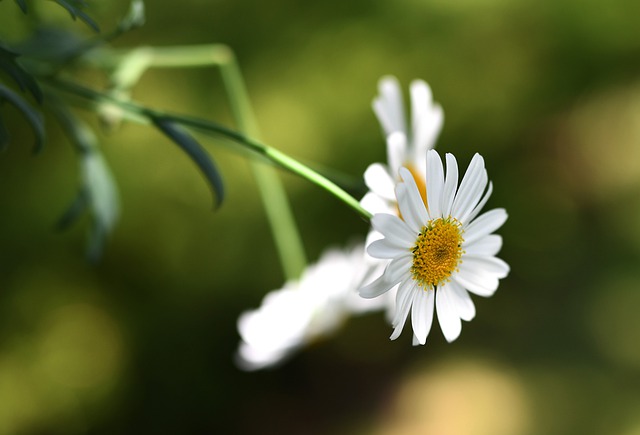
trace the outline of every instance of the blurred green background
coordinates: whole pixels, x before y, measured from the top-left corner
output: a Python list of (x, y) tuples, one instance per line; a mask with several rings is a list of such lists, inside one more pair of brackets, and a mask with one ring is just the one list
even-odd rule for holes
[[(464, 168), (475, 151), (483, 154), (496, 189), (488, 207), (505, 207), (511, 216), (500, 232), (506, 240), (501, 255), (513, 268), (492, 299), (475, 298), (478, 314), (453, 344), (447, 344), (435, 326), (426, 347), (412, 347), (409, 333), (390, 343), (391, 330), (380, 313), (353, 318), (334, 336), (303, 350), (278, 369), (249, 373), (238, 370), (232, 359), (238, 343), (236, 316), (258, 306), (265, 292), (281, 287), (283, 277), (247, 161), (217, 140), (201, 137), (221, 168), (227, 191), (226, 203), (214, 214), (208, 187), (190, 160), (166, 138), (150, 127), (131, 124), (99, 138), (121, 190), (123, 215), (100, 263), (92, 266), (83, 256), (88, 218), (64, 234), (51, 228), (75, 195), (78, 181), (76, 155), (54, 122), (47, 118), (48, 142), (40, 156), (31, 154), (32, 132), (17, 111), (4, 108), (14, 141), (0, 158), (0, 434), (127, 434), (132, 433), (525, 435), (530, 434), (640, 434), (640, 68), (640, 3), (627, 1), (557, 0), (416, 0), (339, 2), (192, 0), (181, 2), (147, 2), (147, 25), (116, 40), (114, 46), (226, 43), (236, 50), (265, 141), (298, 159), (359, 179), (369, 163), (385, 160), (384, 140), (370, 106), (381, 75), (395, 74), (406, 87), (414, 77), (427, 80), (446, 115), (437, 150), (455, 153)], [(218, 70), (204, 68), (188, 70), (154, 70), (146, 73), (132, 97), (148, 106), (204, 117), (233, 126)], [(292, 175), (282, 174), (310, 259), (315, 260), (327, 246), (342, 246), (367, 232), (366, 222), (323, 191)], [(23, 37), (25, 18), (12, 1), (0, 2), (0, 34), (7, 38)], [(88, 36), (91, 30), (48, 2), (31, 2), (41, 18)], [(129, 6), (122, 0), (92, 4), (87, 11), (104, 29), (111, 29)], [(100, 76), (88, 75), (85, 83), (103, 86)], [(86, 112), (80, 112), (96, 127), (98, 122)]]

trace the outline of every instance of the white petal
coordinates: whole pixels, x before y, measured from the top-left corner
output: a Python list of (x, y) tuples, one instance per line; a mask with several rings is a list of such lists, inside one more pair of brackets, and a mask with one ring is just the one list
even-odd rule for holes
[(383, 165), (378, 163), (370, 164), (364, 174), (365, 183), (370, 190), (380, 196), (391, 201), (395, 199), (394, 190), (395, 184), (394, 180)]
[(410, 206), (412, 201), (408, 192), (408, 186), (404, 183), (397, 184), (395, 190), (397, 199), (397, 205), (400, 216), (406, 222), (410, 229), (417, 234), (420, 232), (423, 225), (419, 218), (414, 211), (414, 207)]
[(402, 286), (401, 284), (396, 301), (396, 311), (393, 322), (394, 330), (389, 339), (393, 340), (397, 339), (400, 335), (406, 322), (411, 306), (413, 292), (415, 287), (407, 287), (406, 286), (401, 299), (401, 292)]
[[(389, 201), (385, 200), (375, 193), (369, 192), (360, 200), (360, 204), (364, 209), (373, 214), (380, 213), (386, 213), (393, 214), (395, 209), (389, 206)], [(395, 195), (393, 201), (395, 204)]]
[(407, 138), (405, 133), (397, 131), (387, 136), (387, 163), (391, 172), (390, 175), (395, 178), (399, 177), (399, 169), (404, 165), (407, 160)]
[[(415, 282), (412, 280), (408, 280), (402, 282), (398, 288), (396, 295), (396, 302), (395, 300), (396, 309), (391, 323), (395, 327), (402, 319), (405, 307), (410, 307), (412, 301), (414, 288), (415, 288)], [(404, 317), (406, 320), (406, 315)]]
[(412, 230), (418, 234), (429, 219), (429, 215), (412, 174), (405, 168), (401, 168), (400, 172), (403, 182), (397, 185), (396, 190), (396, 196), (398, 200), (398, 206), (403, 218), (409, 225)]
[(510, 270), (508, 264), (499, 258), (491, 256), (482, 256), (464, 255), (462, 264), (465, 264), (465, 267), (478, 269), (486, 273), (494, 275), (499, 278), (503, 278), (507, 276)]
[(491, 182), (489, 182), (488, 188), (484, 196), (471, 212), (462, 222), (463, 223), (469, 222), (473, 220), (478, 214), (484, 206), (488, 200), (491, 195), (493, 190), (493, 186)]
[(367, 246), (374, 241), (383, 239), (384, 237), (382, 234), (377, 231), (373, 229), (371, 229), (367, 235), (365, 242), (365, 246)]
[(411, 279), (410, 269), (412, 264), (412, 254), (408, 252), (405, 256), (399, 257), (392, 260), (387, 267), (385, 271), (388, 277), (387, 280), (391, 282), (400, 282), (404, 278)]
[(497, 289), (499, 284), (499, 281), (496, 275), (484, 272), (476, 268), (471, 268), (467, 267), (465, 261), (459, 265), (459, 272), (452, 276), (452, 279), (469, 291), (480, 296), (488, 297), (493, 295)]
[(275, 353), (281, 350), (300, 345), (304, 339), (305, 332), (309, 324), (314, 306), (313, 301), (308, 298), (308, 294), (297, 288), (285, 288), (270, 292), (266, 295), (258, 309), (244, 312), (239, 316), (237, 324), (238, 330), (242, 339), (247, 345), (265, 352)]
[(432, 325), (434, 306), (434, 297), (435, 291), (430, 289), (426, 291), (417, 286), (413, 296), (412, 313), (412, 325), (415, 337), (420, 344), (424, 345)]
[(412, 139), (415, 157), (419, 158), (424, 156), (426, 151), (433, 148), (437, 137), (442, 127), (443, 121), (443, 115), (442, 108), (438, 105), (433, 103), (432, 93), (427, 83), (421, 80), (416, 80), (411, 83), (410, 89), (412, 112)]
[(483, 159), (479, 154), (475, 154), (471, 161), (467, 170), (462, 180), (452, 207), (452, 215), (461, 221), (469, 215), (479, 200), (481, 195), (485, 188), (488, 180)]
[(470, 244), (464, 244), (464, 250), (467, 255), (494, 256), (499, 252), (502, 246), (503, 241), (501, 236), (496, 234), (490, 234), (474, 241)]
[(404, 112), (402, 93), (400, 86), (396, 78), (391, 76), (384, 76), (379, 82), (379, 89), (380, 95), (373, 101), (373, 108), (387, 136), (396, 131), (406, 132), (406, 124)]
[(469, 321), (475, 317), (476, 311), (475, 306), (468, 292), (454, 280), (446, 284), (446, 285), (451, 292), (451, 296), (457, 308), (458, 314), (462, 320)]
[[(411, 109), (412, 125), (412, 135), (414, 146), (420, 143), (425, 143), (425, 139), (424, 135), (426, 132), (424, 128), (422, 128), (424, 123), (429, 121), (429, 113), (433, 99), (431, 90), (427, 83), (422, 80), (414, 80), (410, 86)], [(425, 152), (426, 148), (422, 151)]]
[(479, 211), (484, 204), (478, 208), (478, 204), (480, 203), (483, 193), (487, 187), (488, 179), (486, 170), (483, 170), (480, 174), (479, 178), (474, 185), (474, 187), (469, 193), (469, 208), (463, 207), (459, 212), (458, 220), (464, 225), (471, 220), (470, 215), (475, 211)]
[(505, 209), (499, 208), (498, 209), (494, 209), (484, 213), (467, 225), (464, 229), (464, 239), (463, 248), (470, 245), (477, 240), (492, 233), (503, 225), (508, 216)]
[(429, 215), (431, 219), (442, 217), (442, 201), (444, 185), (444, 169), (439, 154), (434, 150), (430, 150), (427, 152), (426, 179), (427, 198)]
[(397, 283), (389, 283), (386, 278), (384, 274), (376, 279), (372, 282), (360, 288), (358, 291), (361, 297), (368, 299), (374, 298), (379, 296), (390, 290)]
[(241, 342), (235, 357), (236, 364), (243, 370), (250, 371), (258, 370), (278, 364), (288, 356), (293, 349), (289, 348), (281, 349), (263, 349), (254, 347), (247, 344), (248, 343)]
[(377, 214), (372, 217), (371, 222), (373, 228), (383, 234), (390, 244), (397, 246), (402, 246), (407, 248), (411, 247), (415, 244), (418, 234), (412, 231), (404, 221), (395, 215), (387, 214)]
[(444, 336), (447, 342), (452, 342), (460, 335), (461, 329), (461, 321), (455, 301), (451, 294), (451, 290), (447, 284), (438, 288), (436, 292), (436, 310), (439, 323)]
[(412, 346), (416, 346), (421, 345), (421, 344), (418, 339), (415, 335), (414, 333), (412, 340)]
[(407, 253), (407, 248), (395, 246), (394, 244), (389, 243), (388, 239), (384, 238), (386, 239), (377, 240), (373, 242), (367, 246), (367, 253), (372, 257), (380, 259), (392, 259), (396, 257)]
[(446, 176), (443, 191), (443, 201), (442, 212), (443, 216), (447, 216), (451, 215), (452, 207), (456, 194), (458, 179), (458, 166), (455, 158), (452, 154), (448, 153), (445, 155), (446, 159)]

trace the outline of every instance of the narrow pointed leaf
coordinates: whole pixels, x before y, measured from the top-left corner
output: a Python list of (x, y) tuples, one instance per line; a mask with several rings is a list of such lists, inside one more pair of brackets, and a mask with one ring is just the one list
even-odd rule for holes
[(34, 132), (35, 138), (34, 152), (39, 152), (42, 150), (45, 138), (44, 122), (41, 114), (26, 102), (22, 97), (11, 90), (11, 89), (0, 84), (0, 100), (5, 99), (12, 103), (16, 108), (22, 112), (26, 119), (30, 124)]
[(224, 191), (223, 182), (219, 172), (214, 162), (207, 152), (203, 149), (197, 141), (183, 129), (170, 120), (158, 117), (155, 117), (151, 119), (155, 125), (174, 142), (183, 149), (196, 164), (202, 172), (213, 191), (215, 207), (218, 208), (221, 204), (224, 198)]
[(21, 90), (28, 90), (34, 97), (38, 103), (42, 103), (42, 92), (34, 78), (17, 63), (18, 54), (10, 50), (0, 46), (0, 69), (6, 73), (17, 83)]
[(118, 220), (120, 212), (120, 205), (118, 189), (113, 176), (106, 160), (100, 151), (97, 138), (92, 129), (81, 120), (75, 117), (65, 105), (54, 100), (49, 101), (53, 112), (65, 132), (78, 151), (81, 181), (81, 186), (79, 195), (59, 222), (58, 227), (63, 228), (74, 223), (83, 211), (87, 209), (91, 215), (92, 223), (87, 246), (87, 255), (91, 261), (97, 261), (100, 257), (108, 235), (112, 232)]
[(25, 1), (23, 0), (15, 0), (15, 1), (18, 5), (22, 11), (22, 12), (26, 14), (27, 12), (27, 6)]
[(87, 15), (82, 9), (85, 5), (85, 2), (80, 0), (53, 0), (68, 11), (73, 19), (79, 18), (96, 31), (96, 33), (100, 31), (99, 27), (96, 22)]

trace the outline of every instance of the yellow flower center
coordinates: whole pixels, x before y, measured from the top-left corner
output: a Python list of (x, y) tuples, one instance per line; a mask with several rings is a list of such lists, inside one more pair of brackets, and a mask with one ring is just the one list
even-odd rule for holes
[(425, 291), (449, 281), (453, 272), (457, 271), (463, 252), (462, 246), (463, 240), (461, 223), (454, 218), (439, 218), (428, 222), (422, 229), (412, 250), (413, 260), (411, 271), (413, 277)]

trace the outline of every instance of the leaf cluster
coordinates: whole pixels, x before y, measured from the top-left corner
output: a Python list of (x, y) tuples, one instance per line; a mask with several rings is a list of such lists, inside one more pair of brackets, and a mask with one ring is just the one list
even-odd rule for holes
[[(88, 213), (92, 218), (87, 253), (90, 259), (96, 260), (100, 257), (106, 238), (113, 229), (119, 217), (119, 196), (116, 184), (108, 164), (101, 152), (97, 136), (91, 127), (74, 114), (69, 106), (70, 102), (60, 98), (55, 89), (43, 84), (47, 79), (61, 75), (71, 75), (77, 60), (119, 35), (144, 23), (144, 3), (140, 0), (132, 0), (128, 13), (123, 17), (114, 31), (100, 36), (100, 26), (86, 13), (87, 2), (80, 0), (53, 0), (67, 11), (74, 20), (79, 19), (95, 31), (98, 36), (82, 39), (68, 30), (36, 26), (27, 38), (11, 45), (0, 39), (0, 150), (6, 149), (11, 141), (11, 133), (4, 119), (4, 107), (8, 105), (17, 110), (25, 119), (33, 132), (35, 154), (43, 150), (46, 139), (44, 113), (49, 112), (62, 129), (77, 152), (80, 183), (76, 197), (58, 222), (57, 229), (66, 229), (76, 222), (81, 215)], [(29, 13), (29, 6), (25, 0), (14, 0), (24, 14)], [(199, 158), (192, 144), (184, 148)]]

